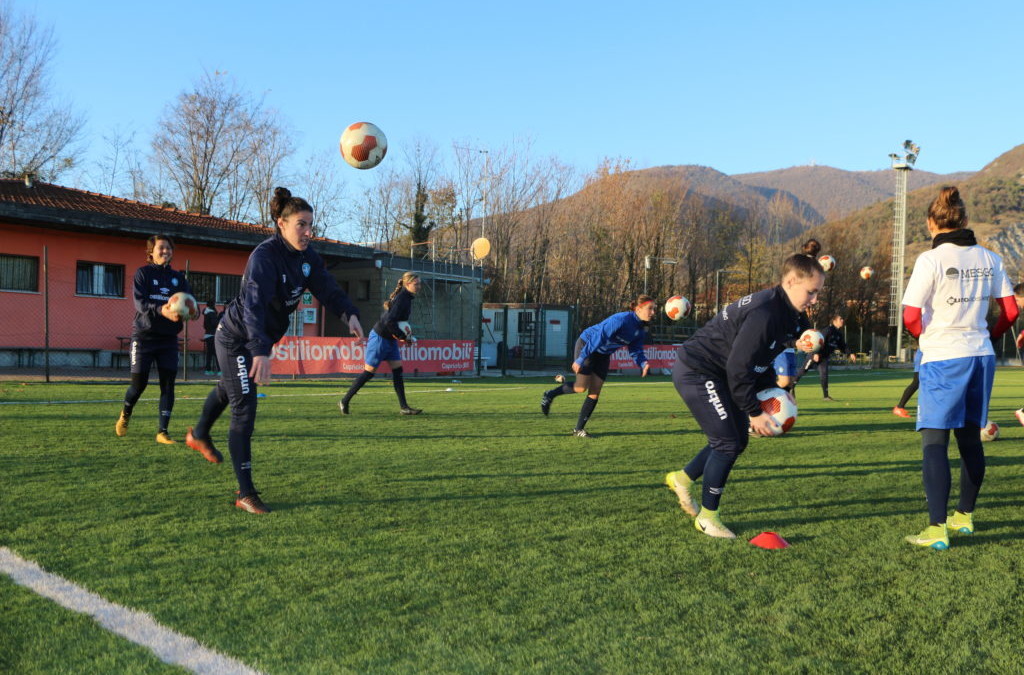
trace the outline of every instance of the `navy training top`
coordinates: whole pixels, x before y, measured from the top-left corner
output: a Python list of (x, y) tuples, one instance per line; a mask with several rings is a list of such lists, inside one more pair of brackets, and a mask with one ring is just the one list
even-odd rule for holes
[(584, 344), (575, 362), (582, 365), (585, 358), (595, 353), (608, 355), (625, 345), (640, 369), (648, 362), (644, 351), (645, 323), (641, 321), (633, 311), (615, 313), (599, 323), (585, 329), (580, 336)]
[(346, 321), (359, 312), (325, 267), (321, 257), (311, 247), (302, 252), (293, 248), (278, 233), (257, 246), (250, 255), (243, 276), (239, 295), (228, 305), (223, 314), (219, 329), (228, 336), (243, 342), (253, 356), (269, 356), (274, 344), (283, 337), (288, 328), (290, 315), (297, 309), (302, 295), (307, 288), (328, 309)]
[(133, 281), (133, 295), (136, 311), (131, 338), (143, 340), (164, 340), (175, 339), (184, 327), (184, 321), (173, 321), (161, 315), (160, 310), (176, 292), (185, 292), (191, 294), (191, 288), (184, 274), (173, 269), (168, 265), (149, 263), (137, 269)]
[(398, 326), (399, 321), (408, 321), (411, 315), (411, 303), (416, 296), (403, 287), (389, 303), (389, 308), (382, 313), (377, 323), (373, 326), (373, 330), (383, 338), (394, 339), (405, 339), (406, 335)]
[(788, 342), (797, 338), (810, 326), (806, 314), (795, 309), (780, 285), (744, 297), (725, 307), (677, 350), (679, 359), (693, 370), (726, 381), (732, 400), (751, 417), (762, 413), (757, 392), (775, 385), (774, 359), (785, 349)]

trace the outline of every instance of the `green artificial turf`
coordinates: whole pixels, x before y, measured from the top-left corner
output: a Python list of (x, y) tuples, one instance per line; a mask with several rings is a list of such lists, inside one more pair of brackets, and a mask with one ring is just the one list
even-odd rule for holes
[[(734, 469), (719, 511), (739, 540), (714, 540), (697, 532), (662, 482), (666, 471), (679, 469), (705, 443), (667, 377), (610, 380), (588, 427), (596, 439), (570, 437), (583, 396), (559, 397), (547, 419), (537, 409), (548, 380), (411, 381), (410, 404), (426, 409), (420, 417), (401, 417), (389, 382), (373, 381), (353, 400), (351, 416), (341, 417), (336, 405), (345, 383), (277, 383), (263, 389), (253, 444), (254, 481), (273, 514), (254, 517), (231, 506), (235, 484), (230, 462), (213, 466), (183, 445), (156, 445), (156, 401), (140, 401), (126, 439), (113, 436), (124, 385), (0, 385), (0, 408), (0, 545), (116, 603), (147, 612), (164, 625), (267, 673), (1015, 672), (1024, 613), (1021, 586), (1024, 477), (1023, 430), (1012, 414), (1024, 401), (1024, 370), (999, 369), (990, 417), (1002, 426), (1002, 439), (986, 445), (989, 469), (975, 515), (976, 535), (956, 538), (944, 553), (910, 546), (902, 539), (927, 525), (918, 436), (912, 422), (889, 413), (911, 376), (907, 371), (833, 371), (832, 402), (824, 402), (813, 374), (797, 388), (800, 417), (792, 432), (777, 439), (753, 439)], [(140, 647), (0, 576), (0, 672), (177, 672)], [(170, 435), (179, 439), (196, 418), (208, 386), (180, 384)], [(792, 547), (764, 551), (746, 542), (762, 531), (777, 531)], [(227, 458), (227, 416), (212, 434)], [(953, 509), (959, 471), (954, 447)], [(31, 401), (82, 401), (34, 406)]]

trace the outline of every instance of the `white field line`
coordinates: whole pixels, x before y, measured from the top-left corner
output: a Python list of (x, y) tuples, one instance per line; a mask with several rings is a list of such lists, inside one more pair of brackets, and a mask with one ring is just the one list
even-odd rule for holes
[(45, 571), (32, 561), (25, 560), (6, 547), (0, 547), (0, 570), (20, 585), (24, 586), (70, 610), (89, 615), (105, 629), (149, 649), (165, 663), (182, 667), (199, 674), (219, 675), (248, 674), (258, 675), (259, 672), (233, 659), (201, 645), (193, 638), (182, 635), (156, 622), (150, 615), (112, 603), (59, 576)]

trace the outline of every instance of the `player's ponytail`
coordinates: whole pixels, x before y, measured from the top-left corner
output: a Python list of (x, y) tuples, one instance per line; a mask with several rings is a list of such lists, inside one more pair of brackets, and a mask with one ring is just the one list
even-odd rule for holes
[(278, 219), (285, 218), (295, 213), (304, 212), (313, 212), (312, 206), (305, 200), (301, 198), (292, 196), (291, 192), (286, 188), (277, 186), (274, 190), (274, 194), (270, 201), (270, 214), (276, 226)]
[(401, 290), (404, 288), (405, 284), (419, 278), (418, 275), (410, 271), (406, 271), (398, 281), (396, 286), (390, 295), (387, 301), (383, 302), (383, 306), (385, 310), (389, 309), (391, 303)]
[(936, 227), (940, 230), (951, 230), (960, 229), (966, 226), (968, 221), (965, 205), (960, 196), (958, 188), (954, 186), (946, 186), (941, 188), (939, 195), (933, 201), (929, 207), (927, 215), (928, 219), (934, 222)]

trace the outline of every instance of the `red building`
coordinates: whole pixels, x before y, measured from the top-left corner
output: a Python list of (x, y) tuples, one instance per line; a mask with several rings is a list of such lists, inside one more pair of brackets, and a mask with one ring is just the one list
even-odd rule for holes
[[(135, 270), (146, 263), (146, 241), (151, 234), (168, 234), (176, 244), (172, 267), (186, 272), (200, 305), (213, 298), (220, 309), (236, 295), (249, 252), (274, 231), (270, 228), (167, 208), (44, 183), (0, 178), (0, 368), (37, 368), (45, 358), (49, 365), (72, 367), (119, 367), (135, 314), (131, 286)], [(345, 289), (353, 284), (353, 299), (365, 315), (375, 317), (376, 298), (369, 292), (380, 272), (382, 251), (321, 239), (314, 246)], [(304, 336), (340, 335), (342, 328), (335, 317), (324, 317), (317, 303), (308, 295), (306, 303), (297, 313), (292, 333)], [(190, 322), (187, 337), (189, 349), (201, 352), (202, 322)]]

